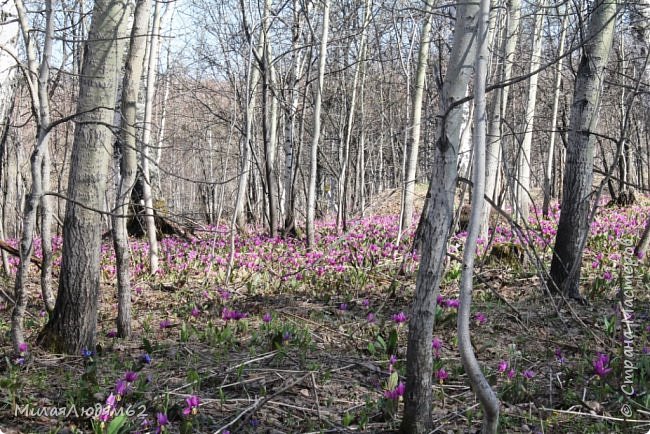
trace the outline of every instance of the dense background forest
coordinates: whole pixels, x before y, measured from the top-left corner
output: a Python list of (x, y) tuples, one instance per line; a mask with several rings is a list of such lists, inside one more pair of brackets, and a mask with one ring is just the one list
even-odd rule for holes
[[(0, 427), (7, 432), (54, 432), (58, 430), (210, 432), (436, 432), (545, 432), (646, 432), (650, 427), (650, 315), (646, 251), (650, 238), (647, 192), (650, 188), (649, 105), (650, 3), (601, 0), (565, 2), (502, 0), (459, 3), (364, 0), (211, 1), (99, 0), (91, 2), (0, 0), (0, 244), (3, 274), (0, 347), (6, 357), (0, 369)], [(93, 407), (89, 414), (29, 413), (29, 409)]]

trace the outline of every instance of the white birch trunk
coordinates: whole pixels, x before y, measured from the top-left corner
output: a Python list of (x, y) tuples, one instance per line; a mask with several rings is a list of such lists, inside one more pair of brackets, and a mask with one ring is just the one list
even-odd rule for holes
[(541, 62), (542, 40), (542, 33), (545, 14), (545, 0), (540, 0), (537, 10), (533, 32), (533, 38), (531, 59), (529, 63), (529, 74), (532, 74), (529, 80), (528, 92), (528, 96), (524, 120), (525, 131), (522, 139), (521, 148), (518, 153), (518, 179), (516, 184), (517, 198), (517, 214), (520, 220), (525, 224), (528, 222), (531, 200), (530, 168), (532, 153), (532, 141), (533, 135), (539, 73), (532, 73), (539, 69)]
[(411, 124), (410, 145), (407, 154), (406, 172), (404, 182), (402, 205), (401, 229), (406, 230), (411, 226), (414, 210), (414, 197), (416, 176), (421, 130), (422, 106), (427, 66), (429, 56), (431, 37), (432, 17), (433, 19), (431, 0), (425, 1), (425, 14), (421, 34), (421, 39), (418, 56), (411, 113)]
[(155, 4), (150, 37), (147, 64), (146, 91), (143, 130), (140, 159), (143, 181), (143, 196), (146, 231), (149, 247), (150, 274), (158, 273), (159, 265), (159, 249), (156, 231), (152, 182), (150, 170), (152, 157), (150, 149), (152, 130), (153, 108), (155, 92), (157, 67), (160, 42), (161, 20), (161, 1), (155, 0)]
[(322, 31), (320, 44), (318, 76), (315, 94), (313, 121), (312, 143), (310, 157), (310, 167), (308, 187), (307, 206), (307, 218), (306, 227), (308, 248), (313, 249), (315, 246), (315, 219), (316, 197), (316, 182), (318, 162), (318, 146), (320, 138), (321, 128), (321, 104), (327, 54), (327, 43), (329, 27), (329, 18), (331, 0), (324, 0)]
[[(486, 183), (485, 187), (486, 195), (497, 204), (500, 188), (500, 172), (502, 152), (502, 122), (508, 102), (509, 87), (494, 90), (492, 110), (488, 126), (486, 156)], [(519, 35), (519, 26), (521, 10), (521, 0), (509, 0), (507, 20), (501, 52), (501, 58), (496, 72), (501, 82), (508, 82), (512, 74), (512, 67)], [(491, 206), (484, 206), (479, 238), (487, 241), (491, 210)]]
[(470, 331), (470, 320), (473, 288), (474, 264), (482, 214), (482, 209), (485, 205), (484, 197), (485, 187), (486, 134), (487, 122), (486, 97), (486, 84), (489, 52), (488, 47), (490, 0), (481, 0), (478, 20), (479, 24), (477, 37), (476, 70), (474, 85), (474, 102), (475, 106), (474, 121), (474, 157), (472, 199), (472, 206), (467, 238), (463, 251), (463, 264), (460, 289), (457, 325), (458, 345), (461, 359), (464, 369), (468, 376), (470, 385), (480, 401), (483, 411), (483, 419), (482, 434), (496, 434), (499, 420), (499, 400), (484, 375), (472, 347)]
[(142, 74), (146, 43), (146, 34), (148, 30), (148, 22), (151, 6), (151, 0), (138, 0), (135, 11), (123, 81), (121, 103), (122, 127), (118, 144), (120, 155), (120, 178), (116, 194), (115, 214), (112, 216), (114, 244), (116, 259), (118, 298), (117, 332), (120, 337), (129, 337), (131, 333), (131, 313), (130, 254), (127, 227), (128, 215), (131, 192), (137, 177), (137, 145), (136, 141), (137, 133), (136, 126), (138, 93)]
[[(555, 143), (557, 135), (555, 131), (557, 127), (557, 122), (559, 107), (559, 101), (561, 89), (562, 79), (563, 60), (559, 59), (555, 67), (554, 96), (553, 95), (552, 115), (550, 127), (550, 135), (549, 146), (544, 174), (544, 197), (542, 213), (545, 218), (549, 216), (549, 209), (551, 197), (551, 192), (553, 165), (555, 158)], [(568, 15), (565, 8), (558, 8), (558, 12), (562, 15), (559, 46), (558, 51), (558, 55), (562, 55), (564, 51), (567, 29)]]

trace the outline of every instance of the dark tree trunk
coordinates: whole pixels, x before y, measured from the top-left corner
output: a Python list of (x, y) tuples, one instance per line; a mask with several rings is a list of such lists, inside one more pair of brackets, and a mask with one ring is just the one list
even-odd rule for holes
[(580, 271), (584, 242), (588, 234), (592, 187), (595, 138), (593, 134), (597, 125), (599, 104), (604, 70), (612, 43), (617, 4), (599, 0), (595, 4), (589, 26), (587, 40), (577, 74), (572, 108), (563, 184), (563, 199), (550, 275), (553, 283), (552, 288), (556, 288), (571, 298), (581, 299), (579, 289)]

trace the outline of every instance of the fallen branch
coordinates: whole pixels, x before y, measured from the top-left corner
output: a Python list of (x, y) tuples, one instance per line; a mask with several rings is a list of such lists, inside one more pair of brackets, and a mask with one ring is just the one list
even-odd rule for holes
[[(16, 257), (20, 257), (20, 254), (19, 250), (13, 247), (4, 241), (0, 239), (0, 249), (1, 249)], [(35, 256), (31, 256), (31, 262), (37, 265), (40, 269), (42, 266), (41, 260)]]
[(260, 409), (266, 403), (302, 381), (310, 375), (308, 372), (307, 374), (288, 382), (272, 394), (258, 400), (250, 406), (245, 409), (231, 421), (217, 430), (215, 434), (223, 432), (227, 428), (235, 424), (239, 420), (241, 419), (241, 424), (244, 425), (256, 411)]

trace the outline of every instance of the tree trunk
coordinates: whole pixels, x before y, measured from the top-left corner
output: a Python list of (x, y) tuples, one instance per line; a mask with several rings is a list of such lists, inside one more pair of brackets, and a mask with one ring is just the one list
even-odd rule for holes
[(63, 247), (58, 296), (53, 314), (39, 338), (42, 345), (51, 351), (76, 354), (85, 349), (94, 351), (100, 277), (100, 258), (102, 227), (100, 214), (88, 208), (102, 209), (105, 195), (110, 150), (113, 143), (113, 135), (110, 127), (114, 119), (114, 112), (110, 107), (114, 106), (117, 87), (117, 78), (121, 69), (119, 61), (122, 57), (117, 49), (118, 41), (123, 35), (129, 9), (124, 0), (97, 0), (94, 5), (92, 23), (80, 78), (80, 88), (77, 107), (78, 119), (72, 151), (72, 163), (69, 176), (66, 211), (63, 230)]
[(149, 247), (150, 274), (156, 274), (159, 268), (159, 250), (156, 230), (152, 180), (150, 170), (152, 156), (149, 148), (151, 143), (153, 110), (160, 40), (161, 22), (161, 1), (156, 1), (154, 11), (149, 42), (147, 65), (145, 108), (142, 140), (140, 154), (140, 160), (142, 175), (142, 199), (144, 207), (144, 219)]
[[(502, 123), (508, 103), (509, 87), (495, 89), (492, 104), (492, 111), (488, 127), (486, 157), (486, 183), (485, 190), (488, 197), (497, 203), (500, 189), (500, 171), (502, 152)], [(515, 53), (519, 35), (519, 26), (521, 10), (521, 0), (509, 0), (507, 22), (501, 50), (501, 61), (498, 66), (496, 76), (503, 82), (508, 82), (511, 76)], [(479, 238), (487, 241), (490, 222), (491, 207), (488, 203), (483, 209), (483, 214)]]
[(271, 48), (268, 36), (271, 10), (271, 0), (266, 0), (264, 4), (263, 24), (261, 37), (263, 38), (261, 63), (260, 67), (263, 73), (262, 90), (263, 107), (265, 112), (262, 121), (264, 145), (266, 191), (269, 221), (269, 232), (271, 237), (276, 237), (278, 232), (279, 218), (278, 181), (276, 167), (277, 123), (277, 99), (273, 90), (275, 79), (274, 69), (271, 58)]
[[(54, 27), (52, 1), (48, 0), (45, 5), (46, 15), (46, 26), (44, 47), (40, 65), (37, 68), (37, 56), (35, 44), (28, 28), (25, 7), (21, 1), (16, 1), (16, 7), (25, 42), (28, 60), (28, 70), (27, 79), (32, 105), (32, 111), (36, 114), (37, 126), (37, 142), (31, 157), (32, 186), (26, 202), (20, 246), (20, 261), (16, 275), (14, 291), (15, 305), (12, 314), (12, 339), (16, 353), (19, 345), (24, 342), (23, 319), (27, 304), (27, 295), (25, 287), (32, 255), (34, 250), (33, 241), (37, 218), (39, 204), (49, 204), (43, 195), (44, 191), (43, 174), (47, 171), (46, 183), (49, 187), (49, 159), (43, 158), (48, 152), (50, 118), (48, 89), (49, 75), (49, 65), (52, 53)], [(50, 313), (54, 306), (54, 297), (50, 288), (51, 278), (51, 228), (42, 228), (42, 237), (48, 237), (43, 246), (47, 268), (41, 271), (41, 288), (46, 308)], [(43, 213), (43, 223), (51, 225), (50, 216)], [(49, 205), (41, 211), (50, 212)]]
[(360, 36), (359, 49), (359, 55), (356, 63), (352, 87), (350, 103), (345, 129), (345, 136), (342, 150), (343, 154), (342, 163), (337, 185), (338, 191), (337, 229), (341, 229), (346, 230), (347, 222), (348, 171), (353, 124), (356, 111), (357, 91), (361, 77), (361, 73), (364, 67), (367, 36), (367, 29), (372, 11), (369, 0), (364, 0), (364, 17)]
[(443, 273), (447, 242), (453, 214), (460, 132), (462, 121), (462, 105), (453, 105), (463, 98), (473, 71), (473, 66), (479, 4), (475, 3), (458, 3), (453, 46), (441, 96), (440, 123), (433, 151), (432, 172), (427, 196), (429, 205), (425, 207), (420, 224), (420, 234), (422, 238), (421, 257), (409, 324), (406, 370), (406, 387), (404, 413), (400, 431), (411, 434), (428, 433), (432, 425), (431, 413), (432, 403), (431, 381), (432, 377), (432, 333), (435, 316), (436, 298), (439, 292), (439, 284)]
[(598, 114), (604, 71), (612, 44), (617, 7), (616, 2), (596, 0), (590, 20), (582, 56), (577, 73), (575, 84), (564, 175), (562, 205), (556, 238), (551, 270), (552, 287), (560, 290), (569, 297), (581, 299), (579, 291), (580, 267), (583, 253), (580, 247), (584, 238), (588, 235), (588, 220), (592, 187), (595, 134), (597, 128)]
[(533, 38), (531, 58), (529, 65), (529, 74), (533, 74), (529, 77), (528, 96), (525, 113), (524, 124), (525, 131), (522, 139), (521, 148), (517, 154), (518, 158), (517, 201), (517, 206), (516, 208), (519, 219), (525, 225), (528, 221), (531, 202), (531, 194), (530, 173), (532, 153), (532, 143), (536, 106), (539, 73), (533, 73), (538, 70), (541, 63), (542, 41), (542, 35), (545, 12), (545, 0), (540, 0), (538, 5), (533, 32)]
[(314, 103), (312, 142), (310, 158), (310, 165), (308, 195), (307, 200), (307, 219), (306, 223), (307, 243), (309, 248), (313, 249), (315, 245), (315, 223), (316, 201), (316, 181), (318, 165), (318, 146), (320, 138), (321, 128), (321, 104), (327, 54), (327, 42), (329, 26), (329, 17), (331, 0), (324, 0), (322, 31), (320, 44), (318, 77)]
[(403, 191), (401, 225), (402, 231), (408, 229), (412, 222), (414, 210), (414, 196), (421, 129), (422, 107), (426, 74), (430, 48), (432, 20), (433, 16), (432, 9), (433, 7), (430, 1), (425, 1), (425, 14), (421, 34), (421, 40), (419, 50), (417, 68), (415, 79), (411, 118), (411, 133), (409, 139), (409, 145), (407, 155), (406, 170)]
[(146, 36), (151, 5), (150, 0), (139, 0), (136, 4), (128, 54), (126, 61), (125, 72), (123, 80), (121, 104), (122, 124), (121, 133), (118, 142), (118, 149), (120, 161), (120, 177), (116, 199), (115, 213), (112, 217), (114, 244), (116, 260), (118, 299), (117, 332), (120, 337), (129, 337), (131, 333), (131, 313), (130, 254), (127, 227), (129, 205), (132, 189), (136, 179), (137, 171), (136, 117), (138, 93), (142, 74), (146, 43)]
[(480, 0), (479, 26), (477, 38), (478, 42), (476, 61), (476, 74), (474, 88), (474, 155), (472, 201), (472, 207), (467, 239), (463, 251), (463, 263), (459, 301), (457, 324), (458, 345), (463, 367), (469, 378), (470, 385), (480, 401), (483, 411), (482, 434), (497, 434), (499, 411), (499, 400), (484, 375), (473, 351), (470, 333), (470, 320), (473, 286), (474, 264), (482, 213), (482, 209), (485, 205), (484, 197), (485, 189), (485, 159), (487, 115), (485, 90), (487, 77), (489, 28), (489, 20), (490, 0)]
[(299, 136), (296, 132), (296, 118), (299, 100), (298, 82), (298, 78), (303, 68), (303, 59), (302, 52), (298, 46), (301, 32), (302, 20), (302, 15), (299, 8), (300, 2), (297, 0), (293, 0), (293, 10), (292, 43), (291, 49), (292, 55), (292, 66), (287, 80), (288, 94), (284, 124), (285, 128), (285, 133), (284, 152), (285, 156), (284, 163), (283, 186), (284, 233), (285, 236), (295, 232), (295, 190), (294, 186), (295, 180), (295, 151)]
[[(559, 110), (559, 101), (561, 89), (562, 79), (563, 60), (559, 59), (556, 64), (555, 73), (554, 94), (553, 98), (552, 115), (550, 129), (550, 137), (548, 153), (544, 175), (544, 194), (542, 212), (544, 217), (548, 219), (551, 196), (551, 187), (553, 184), (553, 167), (555, 151), (555, 144), (558, 112)], [(562, 55), (564, 51), (567, 29), (568, 15), (565, 8), (558, 8), (558, 12), (562, 15), (559, 46), (558, 51), (558, 56)]]

